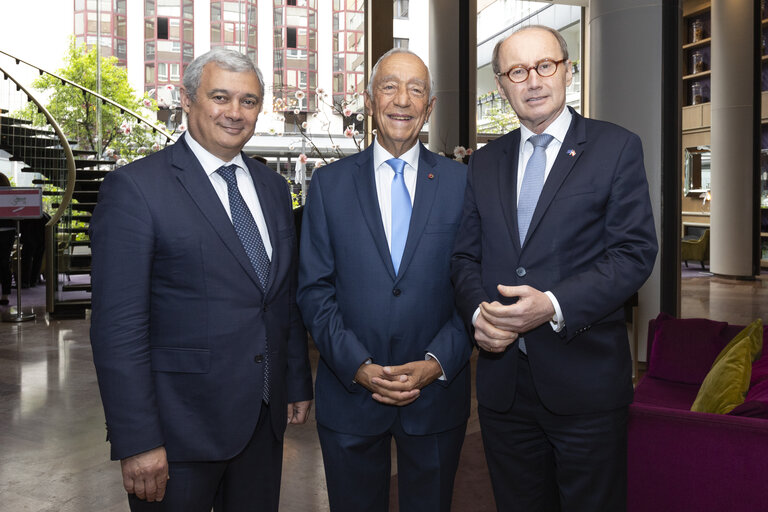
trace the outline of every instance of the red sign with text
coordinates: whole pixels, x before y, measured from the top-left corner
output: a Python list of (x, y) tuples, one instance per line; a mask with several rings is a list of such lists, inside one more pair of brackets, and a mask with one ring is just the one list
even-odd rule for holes
[(0, 218), (5, 219), (34, 219), (42, 217), (42, 193), (41, 189), (32, 187), (28, 188), (20, 187), (0, 187)]

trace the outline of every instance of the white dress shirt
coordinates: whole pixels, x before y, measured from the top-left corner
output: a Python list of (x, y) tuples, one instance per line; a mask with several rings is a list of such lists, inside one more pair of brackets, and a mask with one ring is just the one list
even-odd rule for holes
[[(374, 140), (373, 159), (374, 175), (380, 212), (389, 248), (391, 249), (392, 214), (391, 209), (391, 190), (394, 173), (393, 169), (386, 161), (395, 157), (382, 147), (377, 138)], [(417, 172), (420, 153), (420, 145), (418, 142), (398, 158), (406, 162), (403, 173), (404, 181), (410, 197), (411, 203), (413, 205), (417, 180)], [(428, 352), (425, 356), (425, 360), (434, 359), (440, 365), (442, 373), (438, 380), (447, 380), (439, 360), (433, 354)], [(370, 359), (366, 363), (371, 363)]]
[(266, 223), (252, 177), (240, 153), (235, 156), (230, 162), (225, 162), (212, 154), (195, 141), (191, 134), (187, 131), (184, 136), (187, 143), (206, 173), (228, 216), (232, 221), (227, 184), (223, 177), (216, 172), (221, 166), (233, 164), (237, 166), (236, 175), (238, 189), (253, 217), (259, 230), (268, 258), (272, 259), (272, 248)]
[[(391, 188), (394, 175), (394, 171), (390, 165), (385, 162), (394, 157), (378, 143), (378, 139), (375, 139), (373, 153), (373, 166), (380, 212), (389, 248), (391, 249), (392, 214), (391, 209)], [(409, 194), (412, 206), (414, 201), (417, 178), (417, 171), (421, 145), (417, 143), (410, 149), (398, 158), (406, 162), (403, 173), (404, 181)]]
[[(563, 111), (543, 132), (553, 137), (546, 149), (546, 162), (544, 179), (545, 183), (562, 146), (563, 141), (571, 124), (572, 118), (570, 111), (566, 106)], [(534, 149), (533, 144), (527, 139), (536, 134), (524, 126), (520, 124), (520, 138), (517, 173), (517, 197), (519, 201), (521, 187), (527, 164), (533, 153)], [(551, 291), (544, 291), (555, 309), (555, 314), (550, 324), (555, 332), (561, 331), (565, 327), (565, 322), (559, 302)], [(473, 326), (480, 311), (479, 306), (473, 315), (472, 321)]]

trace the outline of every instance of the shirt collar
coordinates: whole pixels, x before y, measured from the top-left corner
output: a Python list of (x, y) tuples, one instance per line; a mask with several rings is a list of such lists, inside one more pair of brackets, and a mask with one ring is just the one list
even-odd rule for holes
[(229, 162), (225, 162), (208, 151), (193, 138), (188, 130), (184, 135), (186, 142), (201, 165), (208, 176), (213, 175), (221, 166), (233, 164), (244, 170), (248, 170), (240, 152)]
[[(569, 108), (566, 106), (561, 113), (543, 132), (553, 136), (553, 138), (562, 144), (572, 121), (572, 115)], [(534, 133), (526, 127), (521, 124), (520, 126), (521, 134), (521, 150), (525, 143)]]
[[(373, 156), (374, 169), (377, 169), (388, 160), (395, 157), (382, 147), (378, 141), (377, 136), (374, 141)], [(420, 154), (420, 147), (421, 145), (418, 141), (414, 146), (398, 158), (405, 161), (412, 169), (418, 169), (418, 162)]]

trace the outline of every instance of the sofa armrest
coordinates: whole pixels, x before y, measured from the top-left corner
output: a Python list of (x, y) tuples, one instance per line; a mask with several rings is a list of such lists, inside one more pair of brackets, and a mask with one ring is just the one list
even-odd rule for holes
[(768, 420), (762, 419), (700, 413), (633, 403), (630, 407), (628, 431), (628, 510), (632, 512), (670, 510), (720, 511), (727, 510), (761, 510), (765, 505), (765, 489), (768, 482)]

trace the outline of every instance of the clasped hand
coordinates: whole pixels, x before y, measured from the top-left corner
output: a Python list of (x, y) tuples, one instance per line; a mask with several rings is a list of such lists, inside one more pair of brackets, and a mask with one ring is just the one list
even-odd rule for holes
[(355, 381), (370, 391), (373, 399), (385, 404), (403, 406), (411, 403), (419, 397), (420, 389), (431, 383), (442, 375), (442, 371), (438, 362), (431, 359), (422, 361), (416, 361), (397, 366), (382, 366), (374, 363), (361, 365), (356, 374)]
[(496, 301), (490, 303), (484, 302), (479, 305), (480, 311), (475, 321), (475, 339), (480, 347), (486, 351), (496, 353), (502, 352), (518, 338), (520, 333), (525, 333), (547, 322), (554, 316), (555, 310), (548, 296), (544, 293), (529, 286), (515, 286), (497, 285), (500, 294), (505, 297), (517, 297), (518, 299), (514, 304), (504, 305)]

